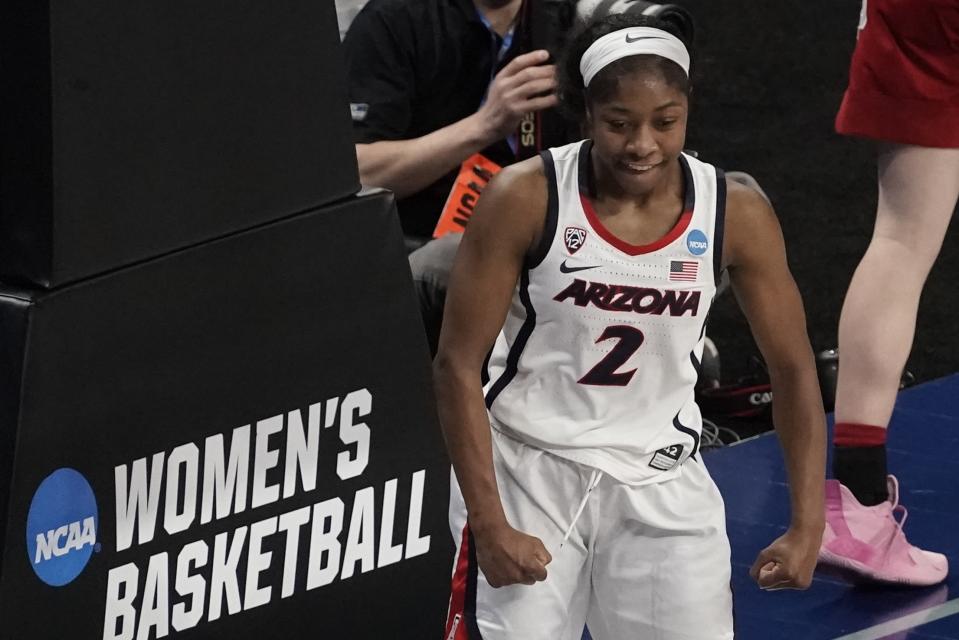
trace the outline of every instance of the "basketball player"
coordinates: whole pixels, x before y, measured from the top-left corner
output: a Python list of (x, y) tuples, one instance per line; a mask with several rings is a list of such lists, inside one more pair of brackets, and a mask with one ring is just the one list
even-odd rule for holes
[[(708, 310), (721, 272), (727, 270), (768, 365), (776, 396), (775, 417), (791, 482), (792, 521), (787, 531), (759, 554), (751, 573), (763, 588), (806, 588), (810, 583), (823, 528), (824, 417), (801, 301), (786, 263), (781, 231), (769, 204), (756, 191), (725, 179), (722, 171), (682, 153), (689, 102), (689, 54), (683, 42), (654, 19), (620, 15), (597, 21), (573, 40), (561, 77), (561, 92), (568, 108), (584, 111), (589, 138), (504, 169), (485, 192), (457, 255), (434, 372), (441, 420), (455, 474), (451, 499), (451, 525), (458, 544), (446, 637), (452, 639), (579, 640), (585, 621), (596, 640), (733, 638), (730, 555), (721, 496), (706, 469), (699, 449), (702, 420), (693, 396)], [(481, 389), (481, 369), (490, 347), (489, 384)]]
[(959, 4), (953, 0), (870, 0), (863, 3), (858, 43), (852, 60), (849, 84), (836, 120), (837, 132), (878, 140), (879, 197), (876, 222), (871, 242), (851, 281), (840, 318), (839, 341), (841, 364), (838, 376), (833, 470), (836, 480), (827, 481), (827, 523), (820, 559), (877, 581), (916, 585), (933, 585), (947, 578), (948, 564), (944, 555), (921, 550), (907, 542), (901, 526), (906, 511), (898, 502), (898, 481), (887, 473), (885, 441), (901, 375), (913, 341), (919, 297), (925, 281), (938, 253), (959, 196)]

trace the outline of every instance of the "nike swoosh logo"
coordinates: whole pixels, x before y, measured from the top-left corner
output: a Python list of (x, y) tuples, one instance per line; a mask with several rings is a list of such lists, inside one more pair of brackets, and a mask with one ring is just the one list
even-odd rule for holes
[(654, 36), (643, 36), (631, 37), (628, 33), (626, 36), (626, 43), (633, 43), (643, 39), (655, 38), (656, 39), (665, 39), (663, 38), (657, 38)]
[(573, 273), (584, 270), (593, 269), (600, 267), (601, 265), (586, 266), (576, 267), (567, 267), (565, 259), (560, 266), (560, 271), (565, 274)]

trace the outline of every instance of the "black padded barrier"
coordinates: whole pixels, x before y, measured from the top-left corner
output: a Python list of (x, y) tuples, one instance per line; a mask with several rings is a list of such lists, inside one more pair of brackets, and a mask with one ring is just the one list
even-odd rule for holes
[[(12, 474), (15, 444), (16, 426), (19, 410), (22, 373), (29, 315), (33, 294), (29, 291), (0, 286), (0, 550), (4, 549), (6, 512)], [(0, 555), (0, 575), (2, 575), (2, 555)], [(2, 622), (0, 622), (0, 634), (2, 634)]]
[(3, 0), (0, 9), (0, 279), (50, 288), (340, 200), (360, 190), (334, 5), (329, 1), (291, 0), (277, 4), (246, 0), (228, 3), (199, 0), (97, 0), (93, 2), (37, 2), (33, 0)]
[(3, 639), (198, 638), (262, 639), (381, 638), (420, 640), (441, 637), (448, 595), (452, 546), (447, 524), (449, 469), (438, 429), (430, 386), (428, 355), (391, 195), (379, 191), (52, 291), (0, 292), (2, 375), (21, 369), (17, 381), (3, 380), (0, 430), (3, 446), (16, 445), (0, 579), (0, 635)]

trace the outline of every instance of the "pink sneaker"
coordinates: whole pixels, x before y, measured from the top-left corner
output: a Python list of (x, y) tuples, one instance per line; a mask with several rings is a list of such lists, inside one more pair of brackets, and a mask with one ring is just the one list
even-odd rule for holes
[[(894, 476), (888, 475), (889, 500), (878, 505), (868, 507), (860, 504), (847, 487), (835, 480), (826, 480), (826, 525), (819, 557), (821, 563), (852, 571), (860, 576), (876, 581), (916, 586), (927, 586), (942, 582), (948, 574), (948, 563), (945, 555), (920, 549), (910, 544), (902, 531), (908, 512), (899, 502), (898, 482)], [(896, 520), (895, 513), (901, 513), (901, 519)]]

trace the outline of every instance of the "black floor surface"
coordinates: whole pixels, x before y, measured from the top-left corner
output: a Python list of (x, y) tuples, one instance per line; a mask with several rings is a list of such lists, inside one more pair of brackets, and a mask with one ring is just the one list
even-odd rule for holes
[[(846, 84), (850, 56), (854, 46), (860, 6), (859, 0), (778, 0), (774, 2), (750, 0), (678, 0), (694, 14), (698, 30), (693, 72), (694, 92), (687, 147), (698, 151), (702, 159), (729, 170), (744, 170), (754, 175), (771, 197), (783, 226), (791, 268), (804, 298), (811, 342), (815, 351), (835, 346), (839, 315), (846, 288), (870, 237), (877, 197), (874, 154), (871, 143), (836, 135), (832, 123)], [(923, 295), (913, 353), (907, 366), (921, 382), (959, 371), (959, 334), (956, 330), (953, 302), (959, 270), (959, 230), (954, 220)], [(731, 381), (746, 372), (749, 356), (758, 352), (732, 294), (718, 299), (709, 331), (721, 351), (724, 381)]]

